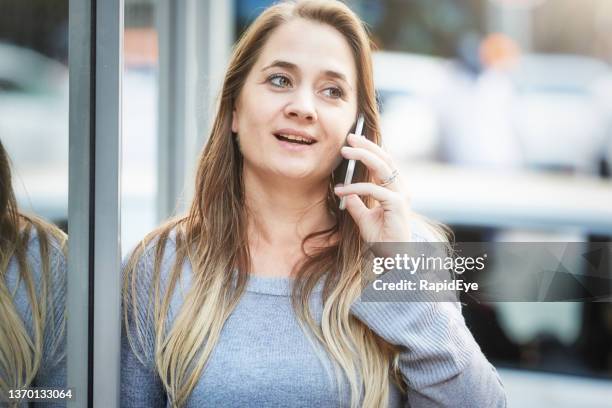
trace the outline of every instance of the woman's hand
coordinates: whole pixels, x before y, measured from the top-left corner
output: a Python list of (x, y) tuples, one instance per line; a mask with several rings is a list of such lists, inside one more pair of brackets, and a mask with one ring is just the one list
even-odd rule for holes
[[(407, 193), (402, 189), (403, 185), (400, 181), (395, 167), (390, 156), (382, 148), (366, 138), (349, 134), (348, 139), (349, 146), (342, 147), (341, 153), (344, 158), (357, 160), (364, 164), (369, 170), (377, 184), (364, 182), (351, 184), (347, 186), (337, 185), (334, 192), (340, 197), (346, 196), (346, 209), (358, 225), (362, 238), (367, 242), (410, 242), (410, 216), (411, 212)], [(369, 196), (373, 197), (376, 201), (376, 205), (372, 208), (367, 208), (359, 196)], [(390, 181), (387, 185), (385, 181)]]

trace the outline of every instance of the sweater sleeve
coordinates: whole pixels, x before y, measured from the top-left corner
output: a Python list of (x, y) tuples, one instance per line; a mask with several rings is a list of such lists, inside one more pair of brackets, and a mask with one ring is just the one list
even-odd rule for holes
[(151, 315), (147, 311), (152, 287), (153, 257), (150, 250), (146, 250), (135, 268), (136, 280), (136, 300), (138, 304), (136, 317), (133, 313), (133, 305), (124, 303), (123, 307), (128, 309), (128, 327), (122, 323), (121, 351), (120, 408), (161, 408), (167, 406), (166, 394), (162, 383), (156, 371), (154, 357), (155, 331)]
[(351, 312), (359, 319), (385, 340), (402, 348), (400, 355), (399, 368), (408, 387), (407, 401), (410, 408), (449, 407), (506, 407), (506, 401), (504, 389), (495, 368), (488, 362), (466, 326), (457, 303), (393, 302), (364, 302), (358, 301), (352, 305)]
[[(503, 386), (496, 370), (487, 360), (466, 325), (461, 312), (460, 302), (394, 301), (367, 301), (359, 299), (351, 307), (351, 313), (389, 343), (400, 346), (399, 368), (408, 387), (406, 406), (413, 408), (454, 407), (473, 407), (502, 408), (506, 406), (506, 396)], [(413, 235), (415, 242), (424, 242), (422, 235)]]

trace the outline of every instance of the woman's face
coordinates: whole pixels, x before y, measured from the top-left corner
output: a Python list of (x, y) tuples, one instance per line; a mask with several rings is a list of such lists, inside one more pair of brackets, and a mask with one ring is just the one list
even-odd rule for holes
[(357, 100), (356, 67), (350, 47), (342, 34), (331, 26), (302, 19), (295, 19), (278, 27), (271, 35), (245, 81), (233, 113), (232, 131), (238, 134), (240, 147), (244, 160), (245, 171), (257, 172), (260, 176), (316, 182), (326, 182), (330, 174), (341, 161), (340, 150), (357, 117)]

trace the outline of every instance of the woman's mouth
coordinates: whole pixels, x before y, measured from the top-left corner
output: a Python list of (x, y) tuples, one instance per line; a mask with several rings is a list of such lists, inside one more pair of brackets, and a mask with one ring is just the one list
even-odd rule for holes
[(281, 148), (287, 152), (301, 152), (306, 151), (311, 149), (316, 142), (316, 140), (304, 137), (291, 134), (283, 133), (276, 133), (274, 134)]
[(315, 143), (316, 143), (316, 141), (299, 136), (287, 134), (278, 133), (273, 135), (280, 141), (293, 144), (304, 145), (311, 145)]

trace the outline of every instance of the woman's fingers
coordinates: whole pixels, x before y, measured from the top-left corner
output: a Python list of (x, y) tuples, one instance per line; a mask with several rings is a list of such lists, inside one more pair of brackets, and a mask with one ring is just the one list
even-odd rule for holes
[(354, 194), (364, 196), (371, 196), (380, 203), (383, 208), (387, 208), (395, 204), (399, 199), (398, 194), (388, 188), (371, 183), (355, 183), (344, 186), (340, 185), (335, 187), (335, 193), (340, 197)]
[(391, 157), (382, 147), (371, 141), (365, 137), (359, 137), (351, 133), (348, 136), (347, 140), (350, 146), (355, 147), (360, 147), (365, 149), (371, 152), (382, 159), (390, 168), (396, 168)]
[(346, 197), (346, 209), (357, 223), (361, 228), (360, 221), (363, 220), (370, 210), (366, 206), (358, 195), (352, 194), (347, 196)]
[(341, 153), (345, 158), (359, 160), (370, 170), (377, 183), (384, 183), (390, 181), (385, 186), (394, 191), (399, 191), (400, 185), (398, 177), (392, 177), (396, 168), (390, 155), (379, 146), (367, 139), (362, 137), (357, 137), (353, 134), (349, 134), (348, 142), (353, 146), (346, 146), (342, 148)]
[(387, 163), (373, 153), (363, 148), (357, 148), (345, 146), (341, 150), (341, 154), (347, 159), (353, 159), (362, 162), (371, 172), (374, 177), (379, 181), (383, 180), (390, 175), (393, 171)]

